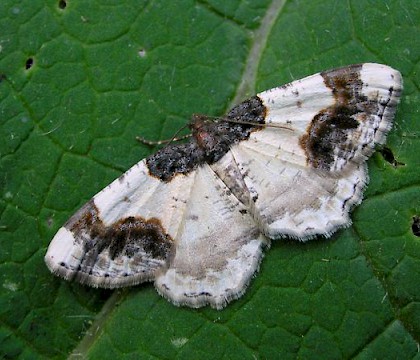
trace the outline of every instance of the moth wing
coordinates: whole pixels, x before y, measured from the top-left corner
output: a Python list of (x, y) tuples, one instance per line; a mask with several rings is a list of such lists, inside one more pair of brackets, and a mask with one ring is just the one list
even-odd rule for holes
[(163, 182), (149, 175), (145, 161), (141, 161), (95, 196), (71, 218), (58, 232), (49, 246), (45, 259), (51, 271), (67, 279), (71, 279), (97, 287), (115, 288), (155, 280), (156, 289), (175, 304), (199, 307), (208, 304), (216, 308), (222, 308), (229, 301), (237, 298), (244, 292), (262, 257), (262, 247), (267, 241), (262, 235), (243, 204), (239, 202), (206, 163), (187, 175), (178, 175), (168, 182)]
[(263, 237), (245, 205), (238, 200), (208, 165), (204, 164), (196, 170), (190, 197), (182, 223), (176, 236), (176, 249), (168, 264), (168, 268), (159, 270), (155, 283), (158, 290), (162, 295), (178, 305), (187, 305), (191, 307), (199, 307), (209, 304), (213, 307), (219, 309), (225, 306), (228, 302), (241, 296), (259, 265), (262, 255), (262, 246), (267, 243), (267, 239)]
[(365, 162), (377, 143), (383, 143), (390, 128), (402, 88), (402, 81), (399, 72), (384, 65), (374, 64), (363, 64), (329, 71), (306, 78), (281, 87), (269, 90), (258, 95), (267, 109), (266, 123), (279, 125), (283, 128), (268, 126), (251, 134), (249, 139), (233, 146), (231, 151), (250, 194), (250, 207), (263, 232), (271, 238), (288, 236), (303, 240), (322, 234), (328, 236), (338, 228), (348, 226), (351, 221), (349, 215), (350, 209), (361, 201), (364, 186), (369, 181)]
[[(352, 65), (319, 73), (261, 93), (257, 95), (266, 107), (265, 123), (269, 126), (260, 131), (254, 132), (249, 139), (280, 149), (286, 158), (292, 154), (292, 162), (304, 166), (309, 164), (316, 168), (338, 173), (352, 162), (360, 164), (373, 153), (375, 145), (384, 143), (391, 126), (402, 89), (402, 78), (399, 72), (386, 65), (366, 63), (358, 65)], [(284, 127), (283, 132), (278, 129), (270, 128), (270, 124)]]
[(166, 265), (167, 259), (174, 246), (175, 236), (179, 232), (180, 220), (185, 212), (193, 180), (191, 176), (178, 176), (167, 184), (149, 175), (145, 160), (142, 160), (96, 195), (74, 215), (67, 222), (58, 232), (51, 242), (45, 257), (46, 264), (52, 272), (67, 279), (73, 279), (93, 286), (112, 288), (131, 285), (154, 279), (156, 270)]
[(330, 236), (337, 228), (346, 226), (350, 224), (349, 209), (361, 201), (364, 187), (367, 180), (366, 165), (355, 166), (345, 177), (335, 177), (327, 176), (321, 172), (291, 164), (273, 156), (256, 151), (250, 146), (240, 144), (232, 150), (251, 196), (251, 210), (263, 233), (272, 238), (276, 238), (288, 236), (296, 239), (305, 240), (320, 234)]

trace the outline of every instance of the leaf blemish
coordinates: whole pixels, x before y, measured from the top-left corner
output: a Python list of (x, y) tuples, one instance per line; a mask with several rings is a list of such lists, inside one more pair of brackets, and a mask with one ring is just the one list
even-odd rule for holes
[(34, 61), (32, 57), (31, 57), (27, 59), (25, 65), (25, 69), (28, 70), (33, 66)]
[(391, 149), (390, 148), (385, 146), (380, 151), (385, 161), (386, 161), (395, 167), (401, 166), (405, 166), (405, 164), (396, 160), (394, 155)]
[(420, 216), (416, 216), (418, 215), (414, 216), (413, 215), (412, 231), (415, 236), (420, 237)]
[(66, 8), (67, 4), (68, 3), (64, 0), (60, 0), (58, 5), (61, 10), (62, 8), (62, 10)]
[(48, 228), (52, 228), (54, 224), (54, 221), (52, 217), (48, 217), (46, 221)]

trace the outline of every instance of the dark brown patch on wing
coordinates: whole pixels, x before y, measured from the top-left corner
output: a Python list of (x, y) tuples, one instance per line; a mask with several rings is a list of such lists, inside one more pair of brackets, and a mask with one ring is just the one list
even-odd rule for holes
[(163, 227), (159, 220), (154, 218), (148, 219), (133, 216), (122, 219), (108, 226), (103, 224), (93, 200), (91, 200), (74, 215), (64, 226), (73, 233), (75, 240), (83, 243), (85, 254), (81, 264), (82, 268), (86, 266), (90, 268), (94, 265), (100, 254), (108, 249), (111, 261), (120, 256), (132, 258), (140, 254), (144, 254), (144, 261), (147, 262), (153, 260), (165, 260), (168, 256), (174, 240), (165, 232)]
[[(173, 177), (179, 174), (185, 175), (194, 170), (201, 164), (205, 163), (212, 164), (221, 159), (229, 150), (231, 146), (240, 141), (248, 139), (251, 132), (256, 131), (262, 128), (252, 124), (264, 124), (266, 109), (261, 100), (256, 95), (231, 109), (226, 116), (217, 119), (213, 119), (207, 116), (201, 115), (193, 115), (190, 125), (193, 135), (189, 142), (182, 144), (169, 145), (150, 156), (146, 160), (150, 175), (166, 182), (171, 181)], [(241, 123), (235, 123), (236, 120)]]
[(352, 135), (352, 131), (358, 128), (359, 123), (354, 115), (367, 111), (371, 112), (376, 109), (368, 108), (373, 106), (368, 101), (366, 97), (362, 95), (362, 88), (363, 84), (360, 78), (360, 72), (363, 65), (355, 65), (343, 68), (320, 73), (324, 80), (325, 84), (332, 92), (336, 102), (331, 106), (322, 110), (315, 116), (307, 130), (307, 133), (300, 138), (300, 144), (306, 153), (308, 161), (313, 167), (328, 170), (334, 165), (336, 155), (333, 151), (337, 149), (344, 153), (352, 150), (352, 145), (349, 140)]

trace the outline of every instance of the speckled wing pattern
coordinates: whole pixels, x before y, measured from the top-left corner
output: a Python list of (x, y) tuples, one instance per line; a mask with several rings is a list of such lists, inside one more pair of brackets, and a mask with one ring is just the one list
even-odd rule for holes
[(262, 258), (263, 248), (269, 246), (269, 239), (288, 237), (304, 241), (320, 235), (328, 237), (338, 229), (351, 225), (350, 210), (362, 200), (363, 191), (368, 181), (366, 161), (373, 152), (376, 145), (384, 143), (391, 126), (402, 89), (402, 79), (399, 72), (385, 65), (365, 63), (327, 71), (260, 93), (233, 108), (225, 116), (215, 119), (195, 114), (190, 124), (193, 137), (186, 143), (168, 145), (137, 164), (95, 196), (64, 224), (53, 239), (44, 258), (51, 272), (70, 280), (74, 280), (96, 287), (117, 288), (153, 280), (159, 293), (175, 304), (196, 307), (208, 305), (220, 309), (243, 294)]

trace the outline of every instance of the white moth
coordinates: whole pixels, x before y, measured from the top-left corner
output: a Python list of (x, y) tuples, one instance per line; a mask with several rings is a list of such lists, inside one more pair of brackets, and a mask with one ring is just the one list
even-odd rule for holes
[(260, 263), (263, 247), (269, 245), (269, 240), (287, 237), (303, 241), (322, 235), (328, 237), (336, 230), (350, 225), (349, 211), (362, 200), (362, 193), (368, 181), (366, 161), (374, 150), (375, 145), (384, 143), (391, 126), (402, 89), (402, 79), (399, 72), (385, 65), (365, 63), (327, 71), (263, 92), (239, 104), (222, 117), (215, 120), (204, 116), (193, 116), (190, 126), (193, 135), (187, 143), (169, 145), (138, 163), (90, 200), (56, 234), (49, 247), (45, 259), (48, 268), (57, 275), (96, 287), (114, 288), (154, 281), (157, 291), (176, 305), (200, 307), (208, 304), (218, 309), (242, 295)]

